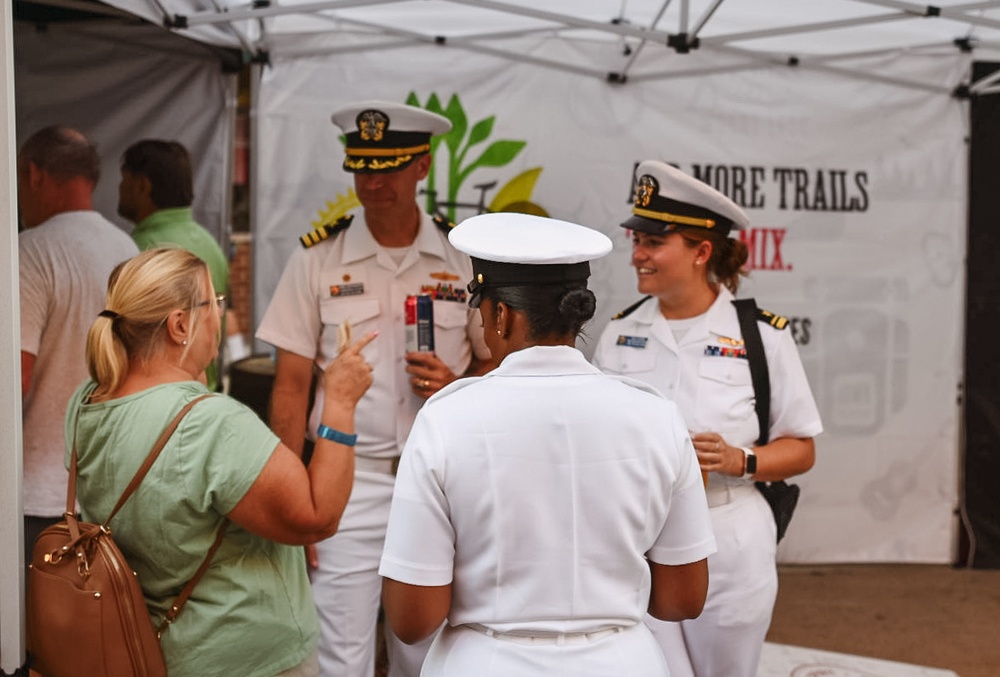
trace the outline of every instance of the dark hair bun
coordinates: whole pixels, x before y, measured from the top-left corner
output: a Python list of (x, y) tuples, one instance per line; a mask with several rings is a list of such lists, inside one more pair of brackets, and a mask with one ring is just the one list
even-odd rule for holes
[(589, 320), (594, 316), (596, 309), (596, 298), (592, 291), (584, 287), (567, 290), (560, 298), (558, 302), (558, 313), (572, 324), (581, 324)]

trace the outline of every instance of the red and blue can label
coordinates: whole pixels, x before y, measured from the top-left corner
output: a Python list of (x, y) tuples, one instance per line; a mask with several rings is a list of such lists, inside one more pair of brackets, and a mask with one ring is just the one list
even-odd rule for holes
[(407, 352), (434, 352), (434, 344), (433, 300), (429, 294), (407, 295), (404, 312), (406, 349)]

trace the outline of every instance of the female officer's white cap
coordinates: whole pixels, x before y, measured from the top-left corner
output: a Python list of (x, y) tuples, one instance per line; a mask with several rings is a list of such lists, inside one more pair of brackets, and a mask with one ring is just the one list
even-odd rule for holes
[(550, 218), (518, 213), (491, 213), (472, 217), (455, 226), (449, 234), (449, 240), (455, 248), (469, 255), (472, 259), (474, 276), (469, 285), (470, 305), (476, 308), (481, 290), (486, 286), (523, 286), (567, 283), (585, 281), (590, 275), (589, 261), (605, 256), (612, 250), (612, 242), (606, 235), (585, 226)]
[(705, 183), (668, 164), (657, 161), (644, 161), (637, 167), (633, 206), (633, 216), (621, 224), (623, 228), (654, 234), (662, 234), (681, 227), (707, 229), (725, 236), (732, 231), (749, 227), (749, 218), (739, 206), (722, 193)]
[(430, 137), (448, 132), (452, 127), (451, 122), (443, 116), (414, 106), (379, 100), (370, 100), (350, 104), (334, 111), (331, 116), (331, 121), (344, 132), (346, 139), (344, 170), (355, 173), (390, 172), (404, 168), (421, 155), (430, 151)]

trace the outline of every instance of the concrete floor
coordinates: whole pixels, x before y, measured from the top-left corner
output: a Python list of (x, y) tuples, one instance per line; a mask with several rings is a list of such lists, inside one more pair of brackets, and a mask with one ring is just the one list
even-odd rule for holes
[(1000, 677), (1000, 570), (967, 569), (938, 565), (867, 565), (779, 566), (779, 592), (768, 640), (775, 643), (863, 656), (950, 670), (962, 677)]

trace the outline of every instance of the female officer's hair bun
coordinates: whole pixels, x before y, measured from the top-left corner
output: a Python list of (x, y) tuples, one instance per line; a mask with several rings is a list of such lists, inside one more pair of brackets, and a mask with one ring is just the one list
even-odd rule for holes
[(577, 287), (567, 290), (558, 300), (558, 314), (564, 318), (569, 326), (575, 328), (574, 333), (578, 332), (580, 327), (594, 316), (596, 309), (596, 298), (592, 291), (584, 287)]

